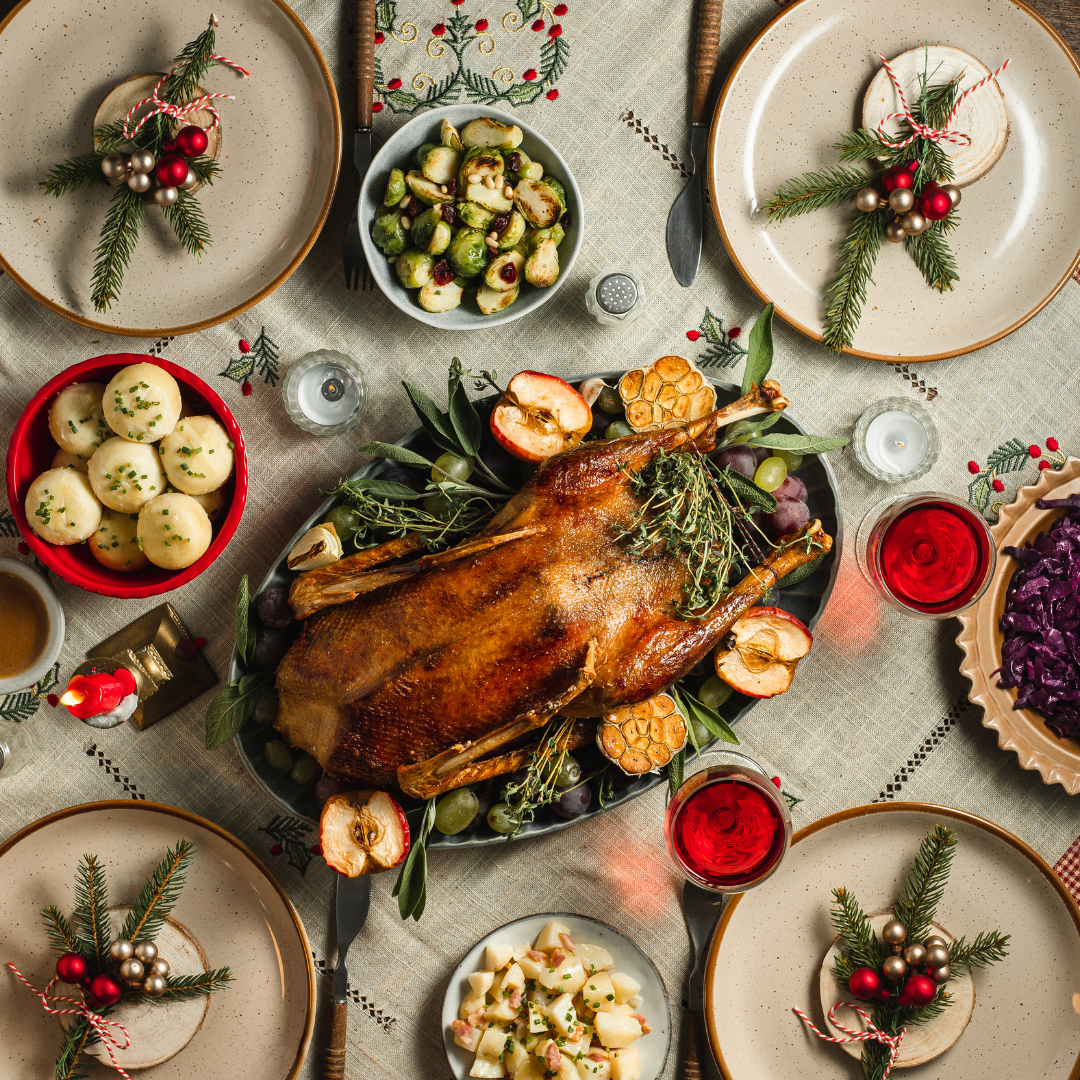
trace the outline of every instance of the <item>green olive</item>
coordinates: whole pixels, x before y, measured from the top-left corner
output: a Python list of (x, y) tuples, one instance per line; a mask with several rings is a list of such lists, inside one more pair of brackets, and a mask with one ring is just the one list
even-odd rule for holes
[(733, 694), (733, 687), (717, 675), (713, 675), (700, 688), (697, 695), (699, 701), (707, 707), (715, 711)]
[(605, 431), (605, 439), (613, 439), (634, 434), (634, 430), (626, 421), (621, 420), (612, 422)]
[(763, 460), (758, 467), (754, 476), (754, 484), (766, 491), (771, 492), (780, 486), (786, 478), (788, 470), (783, 459), (774, 455)]
[(431, 479), (436, 482), (441, 482), (449, 479), (461, 483), (467, 482), (473, 473), (473, 464), (471, 459), (447, 452), (437, 458), (431, 471)]
[(496, 832), (504, 835), (511, 833), (518, 826), (518, 822), (511, 812), (509, 806), (503, 801), (492, 806), (487, 815), (487, 824)]
[(271, 768), (280, 773), (285, 774), (292, 772), (294, 761), (290, 748), (281, 740), (269, 740), (264, 744), (263, 751), (264, 760)]
[(291, 778), (296, 784), (307, 785), (319, 774), (321, 768), (317, 760), (309, 754), (302, 752), (291, 769)]
[(788, 473), (795, 472), (802, 464), (804, 459), (802, 455), (795, 454), (782, 449), (777, 449), (773, 452), (784, 461), (786, 465)]
[(622, 400), (617, 389), (613, 387), (605, 386), (601, 391), (597, 401), (597, 405), (601, 411), (609, 415), (618, 416), (622, 416), (624, 412), (624, 408)]
[(340, 505), (333, 508), (327, 516), (326, 522), (333, 525), (339, 539), (348, 539), (361, 526), (361, 520), (358, 514), (348, 506)]

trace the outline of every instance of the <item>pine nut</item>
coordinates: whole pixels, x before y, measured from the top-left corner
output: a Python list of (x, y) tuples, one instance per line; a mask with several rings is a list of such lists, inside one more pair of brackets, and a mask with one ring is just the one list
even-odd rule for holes
[(407, 216), (403, 215), (401, 218), (401, 225), (403, 229), (408, 230), (411, 228), (412, 220)]
[(490, 189), (494, 189), (495, 185), (495, 179), (491, 176), (486, 176), (483, 181), (485, 186)]
[(503, 194), (505, 198), (510, 199), (513, 197), (514, 189), (508, 185), (503, 188)]
[(480, 183), (481, 179), (480, 174), (469, 174), (468, 179), (469, 184), (475, 184)]
[(398, 204), (400, 208), (404, 208), (408, 206), (411, 200), (411, 195), (407, 195), (400, 200)]
[(443, 184), (444, 185), (440, 185), (440, 193), (445, 194), (449, 191), (448, 190), (447, 185)]

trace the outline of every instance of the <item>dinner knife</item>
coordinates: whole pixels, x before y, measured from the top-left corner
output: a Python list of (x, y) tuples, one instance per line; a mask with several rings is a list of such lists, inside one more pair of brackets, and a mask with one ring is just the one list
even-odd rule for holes
[(707, 891), (687, 881), (683, 886), (683, 913), (691, 943), (693, 964), (687, 983), (687, 1005), (683, 1023), (683, 1044), (682, 1067), (679, 1073), (680, 1080), (700, 1080), (702, 1073), (702, 1056), (700, 1052), (699, 1020), (704, 1014), (704, 978), (710, 941), (722, 911), (724, 896)]
[(677, 281), (686, 288), (694, 282), (699, 265), (702, 242), (704, 180), (709, 132), (707, 124), (710, 89), (717, 64), (723, 0), (699, 0), (695, 38), (694, 77), (691, 118), (691, 176), (670, 210), (667, 225), (666, 242), (669, 261)]
[(344, 1080), (346, 1049), (348, 990), (347, 954), (352, 943), (365, 922), (369, 911), (371, 890), (370, 875), (349, 878), (342, 875), (338, 877), (336, 895), (336, 932), (338, 951), (338, 962), (333, 979), (331, 1027), (322, 1080)]
[[(374, 0), (357, 0), (356, 51), (356, 128), (354, 132), (354, 164), (361, 186), (372, 160), (372, 128), (374, 83), (375, 35), (376, 14)], [(367, 270), (360, 241), (359, 226), (359, 195), (345, 236), (344, 255), (346, 275), (350, 287), (354, 287), (352, 279), (358, 276), (362, 278)], [(360, 287), (365, 287), (361, 280)]]

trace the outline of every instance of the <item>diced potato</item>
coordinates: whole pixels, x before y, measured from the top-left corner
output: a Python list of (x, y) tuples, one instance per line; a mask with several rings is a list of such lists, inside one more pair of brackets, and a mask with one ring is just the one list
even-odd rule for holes
[(492, 1080), (499, 1080), (507, 1074), (503, 1063), (497, 1060), (492, 1060), (478, 1056), (474, 1060), (469, 1075), (473, 1077), (488, 1078)]
[(576, 1011), (573, 1005), (573, 995), (569, 993), (564, 993), (551, 1002), (546, 1011), (548, 1017), (554, 1029), (562, 1036), (569, 1037), (577, 1024), (577, 1018)]
[(525, 978), (522, 969), (518, 963), (514, 962), (509, 967), (502, 983), (502, 989), (512, 991), (515, 989), (523, 989), (525, 985)]
[(543, 968), (540, 973), (538, 980), (542, 985), (553, 990), (557, 993), (568, 992), (572, 995), (577, 993), (584, 985), (587, 978), (585, 971), (576, 955), (571, 954), (556, 968), (552, 970), (550, 965)]
[(587, 1005), (595, 1011), (601, 1011), (605, 1004), (614, 1001), (615, 993), (612, 981), (607, 972), (602, 971), (587, 977), (581, 991), (583, 999)]
[(504, 1029), (497, 1026), (488, 1028), (484, 1031), (476, 1051), (477, 1055), (492, 1060), (498, 1060), (506, 1050), (507, 1039), (513, 1037)]
[(594, 944), (582, 944), (578, 943), (575, 952), (587, 971), (592, 970), (597, 972), (609, 969), (614, 966), (614, 962), (609, 952), (602, 947)]
[(579, 1077), (574, 1060), (565, 1054), (563, 1054), (560, 1062), (560, 1066), (555, 1074), (556, 1080), (579, 1080)]
[(547, 1030), (547, 1021), (539, 1005), (534, 1000), (527, 1003), (528, 1011), (528, 1017), (529, 1031), (532, 1033), (541, 1033)]
[(505, 1054), (503, 1062), (510, 1076), (515, 1077), (520, 1069), (529, 1060), (529, 1054), (522, 1043), (515, 1040), (512, 1046)]
[(533, 948), (529, 942), (523, 942), (513, 947), (512, 956), (514, 961), (518, 962)]
[(468, 979), (471, 989), (470, 997), (482, 999), (490, 989), (495, 977), (494, 971), (483, 971), (469, 974)]
[(531, 1054), (535, 1053), (539, 1043), (547, 1038), (546, 1034), (547, 1030), (546, 1026), (541, 1034), (529, 1034), (525, 1040), (525, 1046), (527, 1051)]
[(603, 1047), (611, 1049), (620, 1049), (628, 1046), (642, 1035), (640, 1023), (632, 1016), (614, 1015), (604, 1012), (598, 1012), (596, 1018), (596, 1028), (597, 1040)]
[(579, 1080), (607, 1080), (611, 1072), (611, 1062), (606, 1059), (599, 1061), (594, 1061), (587, 1057), (576, 1063), (579, 1076)]
[(485, 962), (485, 967), (493, 972), (498, 971), (507, 966), (513, 955), (513, 945), (501, 942), (490, 944), (486, 947)]
[(644, 1002), (643, 997), (639, 994), (635, 994), (627, 1003), (631, 1005), (635, 1010), (639, 1009)]
[(627, 1002), (641, 990), (641, 984), (624, 973), (612, 972), (610, 976), (610, 980), (614, 990), (616, 1002), (622, 1003)]
[(527, 992), (528, 999), (536, 1002), (540, 1005), (542, 1009), (545, 1009), (552, 999), (558, 996), (556, 993), (547, 990), (541, 986), (535, 986), (533, 989)]
[(455, 1033), (454, 1040), (457, 1045), (462, 1047), (468, 1051), (475, 1053), (483, 1034), (483, 1029), (475, 1027), (470, 1027), (468, 1035), (463, 1037)]
[(549, 951), (556, 948), (564, 948), (559, 933), (570, 934), (570, 927), (558, 921), (552, 921), (544, 927), (534, 943), (533, 948), (539, 951)]
[(508, 998), (503, 998), (494, 1004), (490, 1005), (486, 1008), (485, 1016), (486, 1020), (508, 1021), (516, 1020), (518, 1016), (518, 1009), (512, 1006)]
[(605, 1001), (604, 1007), (597, 1012), (609, 1015), (624, 1016), (629, 1015), (636, 1011), (629, 1003), (622, 1003)]
[(526, 978), (537, 980), (545, 965), (543, 961), (536, 961), (524, 955), (517, 958), (517, 962)]
[(580, 1038), (572, 1038), (566, 1041), (561, 1048), (564, 1053), (574, 1058), (587, 1051), (591, 1041), (591, 1038), (587, 1030), (579, 1023), (575, 1031), (580, 1033)]
[(514, 1080), (545, 1080), (546, 1070), (543, 1065), (534, 1060), (528, 1060), (520, 1067), (514, 1075)]
[(467, 1019), (469, 1015), (478, 1010), (484, 1008), (486, 1001), (486, 997), (482, 995), (477, 997), (469, 996), (464, 999), (459, 1011), (459, 1019)]
[(616, 1050), (611, 1057), (611, 1080), (640, 1080), (642, 1069), (638, 1051), (634, 1048)]

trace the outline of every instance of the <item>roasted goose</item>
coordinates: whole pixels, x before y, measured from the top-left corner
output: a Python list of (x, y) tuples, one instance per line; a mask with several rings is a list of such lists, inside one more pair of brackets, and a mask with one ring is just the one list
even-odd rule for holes
[[(374, 556), (367, 552), (297, 578), (290, 600), (304, 627), (277, 670), (280, 705), (276, 726), (288, 742), (313, 754), (328, 773), (374, 787), (400, 786), (408, 793), (424, 797), (476, 777), (478, 760), (554, 716), (595, 717), (617, 706), (644, 700), (687, 673), (771, 583), (832, 545), (815, 520), (803, 532), (813, 539), (776, 552), (732, 589), (707, 619), (685, 620), (674, 613), (688, 576), (681, 559), (659, 554), (635, 558), (616, 537), (616, 523), (630, 523), (637, 503), (628, 478), (660, 450), (712, 450), (718, 424), (787, 406), (775, 382), (686, 427), (583, 445), (548, 459), (479, 536), (446, 552), (402, 565), (370, 569)], [(405, 553), (397, 542), (388, 559)]]

